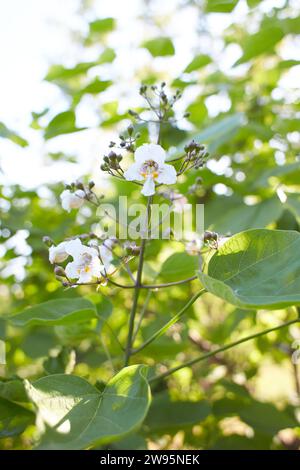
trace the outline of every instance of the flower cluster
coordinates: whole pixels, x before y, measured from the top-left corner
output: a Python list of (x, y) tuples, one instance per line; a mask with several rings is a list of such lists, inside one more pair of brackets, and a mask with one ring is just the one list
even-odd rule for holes
[[(165, 185), (174, 185), (178, 177), (188, 170), (201, 168), (204, 164), (208, 155), (203, 145), (192, 141), (184, 147), (184, 153), (168, 161), (166, 152), (160, 144), (160, 130), (158, 134), (157, 143), (147, 143), (137, 146), (137, 141), (140, 137), (140, 133), (135, 133), (133, 125), (129, 125), (124, 133), (119, 136), (119, 143), (111, 141), (109, 145), (111, 150), (103, 158), (101, 169), (116, 178), (138, 185), (141, 189), (141, 194), (148, 197), (148, 208), (158, 187)], [(107, 281), (112, 281), (108, 278), (116, 271), (112, 264), (116, 255), (113, 251), (115, 240), (108, 239), (103, 241), (94, 234), (89, 234), (66, 240), (56, 245), (49, 238), (45, 240), (49, 248), (49, 261), (53, 264), (56, 277), (66, 286), (91, 283), (100, 284)], [(147, 102), (146, 110), (154, 115), (154, 119), (146, 119), (147, 123), (152, 122), (157, 124), (159, 131), (162, 124), (174, 122), (174, 104), (182, 96), (178, 90), (172, 96), (168, 96), (165, 90), (165, 83), (161, 83), (160, 87), (141, 85), (140, 93)], [(85, 202), (100, 207), (103, 196), (99, 196), (93, 189), (95, 185), (93, 181), (84, 184), (78, 181), (67, 186), (60, 196), (62, 208), (69, 212), (73, 209), (80, 209)], [(123, 246), (118, 239), (118, 243), (121, 248), (121, 256), (117, 256), (126, 267), (131, 279), (135, 281), (127, 263), (131, 257), (139, 255), (142, 251), (140, 246), (129, 240)], [(188, 201), (186, 197), (175, 190), (167, 189), (158, 194), (171, 202), (170, 210), (181, 213)], [(199, 253), (203, 245), (207, 247), (216, 247), (218, 242), (214, 235), (207, 233), (203, 240), (195, 239), (186, 250)], [(201, 178), (197, 177), (194, 188), (190, 187), (188, 194), (196, 194), (203, 183)], [(128, 166), (123, 168), (125, 153), (133, 154), (135, 160)], [(130, 111), (130, 115), (139, 120), (145, 121), (137, 112)]]
[(198, 169), (202, 168), (206, 162), (208, 158), (209, 154), (206, 150), (204, 145), (196, 143), (193, 139), (192, 141), (184, 147), (185, 154), (182, 160), (181, 166), (177, 174), (180, 175), (184, 173), (184, 172), (193, 168)]
[(91, 242), (91, 246), (85, 246), (79, 238), (75, 238), (67, 241), (62, 242), (56, 246), (52, 244), (49, 248), (49, 261), (53, 264), (60, 264), (67, 260), (70, 256), (74, 259), (66, 264), (68, 265), (63, 268), (56, 269), (56, 274), (61, 277), (65, 277), (68, 282), (76, 279), (81, 284), (88, 283), (96, 280), (100, 282), (101, 280), (111, 268), (111, 262), (113, 258), (110, 239), (106, 244), (99, 245)]
[(61, 202), (63, 209), (70, 213), (72, 209), (79, 209), (84, 204), (85, 200), (91, 202), (98, 202), (98, 199), (96, 195), (92, 190), (95, 184), (92, 180), (86, 185), (80, 182), (72, 183), (70, 185), (66, 185), (66, 189), (62, 192), (60, 196)]

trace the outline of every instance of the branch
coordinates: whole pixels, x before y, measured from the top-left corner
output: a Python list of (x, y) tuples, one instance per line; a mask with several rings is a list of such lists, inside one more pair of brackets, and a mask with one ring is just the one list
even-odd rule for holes
[(296, 319), (286, 322), (278, 326), (264, 330), (258, 333), (248, 336), (224, 346), (216, 349), (208, 353), (195, 358), (195, 359), (186, 362), (176, 367), (170, 369), (163, 373), (153, 377), (149, 381), (151, 382), (162, 379), (182, 369), (193, 365), (217, 354), (223, 352), (232, 348), (238, 345), (269, 333), (280, 329), (288, 326), (295, 323), (300, 322), (300, 318), (296, 318)]
[[(138, 302), (141, 284), (143, 268), (144, 261), (144, 257), (146, 242), (146, 238), (143, 238), (141, 242), (141, 247), (140, 251), (138, 268), (136, 280), (135, 284), (134, 297), (129, 319), (128, 335), (126, 348), (125, 353), (125, 366), (127, 366), (131, 355), (132, 341), (134, 330), (134, 323)], [(152, 196), (148, 198), (147, 205), (147, 215), (148, 215), (147, 219), (149, 222), (149, 216), (151, 208)]]
[(150, 344), (155, 340), (161, 336), (175, 323), (179, 320), (188, 309), (200, 296), (206, 292), (205, 289), (202, 289), (192, 297), (186, 305), (168, 322), (161, 328), (156, 332), (147, 340), (140, 346), (132, 351), (132, 354), (138, 353)]

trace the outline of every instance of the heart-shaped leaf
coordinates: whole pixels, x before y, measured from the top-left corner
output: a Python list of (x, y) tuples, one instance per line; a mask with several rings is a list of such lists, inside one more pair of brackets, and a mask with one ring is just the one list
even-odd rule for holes
[(10, 318), (10, 322), (17, 326), (48, 325), (63, 325), (72, 323), (76, 323), (80, 321), (86, 321), (97, 316), (96, 308), (94, 304), (85, 298), (77, 297), (79, 298), (65, 299), (57, 299), (53, 300), (27, 308), (22, 312)]
[(82, 378), (75, 376), (59, 374), (41, 378), (33, 383), (25, 382), (28, 396), (38, 409), (39, 417), (43, 420), (47, 427), (46, 431), (42, 438), (39, 449), (82, 449), (105, 444), (120, 439), (137, 428), (143, 422), (149, 407), (151, 398), (149, 385), (145, 378), (146, 367), (142, 365), (138, 365), (125, 368), (109, 381), (102, 393)]
[(242, 232), (229, 239), (211, 258), (208, 265), (207, 273), (199, 273), (199, 277), (206, 290), (234, 305), (244, 308), (260, 308), (277, 309), (300, 304), (300, 260), (298, 255), (300, 248), (300, 233), (292, 231), (258, 229)]

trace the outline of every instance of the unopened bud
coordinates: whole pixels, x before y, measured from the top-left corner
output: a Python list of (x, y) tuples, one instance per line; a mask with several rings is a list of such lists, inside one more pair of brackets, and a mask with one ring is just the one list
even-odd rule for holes
[(131, 136), (132, 136), (134, 129), (132, 125), (129, 125), (127, 129), (128, 135)]
[(82, 190), (84, 190), (84, 186), (82, 182), (78, 181), (80, 182), (76, 182), (76, 188)]
[(205, 243), (212, 241), (217, 241), (218, 239), (218, 234), (215, 232), (205, 231), (203, 237), (204, 244)]
[(64, 277), (66, 276), (65, 272), (63, 268), (59, 266), (56, 266), (54, 270), (55, 275), (61, 277), (59, 276)]
[(48, 236), (44, 236), (42, 240), (46, 245), (48, 247), (52, 246), (53, 244), (54, 246), (54, 243), (52, 239)]

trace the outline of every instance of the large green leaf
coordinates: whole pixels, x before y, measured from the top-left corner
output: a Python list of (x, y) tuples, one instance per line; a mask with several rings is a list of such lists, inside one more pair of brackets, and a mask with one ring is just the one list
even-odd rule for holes
[(142, 44), (142, 47), (146, 48), (150, 52), (153, 57), (162, 56), (167, 56), (174, 55), (175, 51), (174, 46), (170, 38), (166, 37), (158, 37), (147, 41)]
[(96, 307), (89, 300), (79, 297), (78, 298), (66, 299), (57, 299), (48, 301), (44, 303), (27, 308), (22, 312), (10, 318), (10, 322), (16, 326), (49, 325), (64, 325), (86, 321), (96, 317), (97, 315)]
[(241, 199), (234, 197), (218, 197), (218, 198), (205, 206), (205, 218), (206, 226), (223, 234), (233, 234), (245, 230), (253, 228), (264, 228), (269, 224), (278, 220), (283, 212), (284, 207), (278, 198), (278, 197), (267, 199), (254, 205), (246, 205)]
[(138, 365), (125, 368), (109, 381), (102, 393), (82, 378), (74, 376), (61, 374), (44, 377), (31, 384), (26, 382), (27, 392), (29, 397), (38, 409), (40, 419), (47, 425), (47, 429), (42, 439), (38, 449), (82, 449), (105, 444), (122, 438), (140, 426), (146, 415), (151, 399), (149, 386), (145, 377), (146, 367), (142, 365)]
[(200, 280), (207, 290), (217, 296), (241, 308), (264, 308), (275, 309), (300, 304), (300, 262), (298, 254), (300, 247), (300, 233), (291, 231), (256, 229), (243, 232), (236, 235), (229, 239), (211, 258), (208, 265), (207, 273), (199, 273)]
[(49, 123), (46, 129), (45, 128), (44, 136), (46, 140), (55, 137), (59, 135), (64, 134), (72, 133), (84, 130), (86, 128), (76, 128), (76, 118), (74, 110), (70, 110), (61, 113), (55, 116)]
[(160, 273), (160, 278), (168, 282), (171, 282), (185, 279), (194, 275), (195, 275), (197, 269), (199, 269), (199, 258), (196, 256), (191, 256), (184, 252), (172, 254), (163, 264)]

